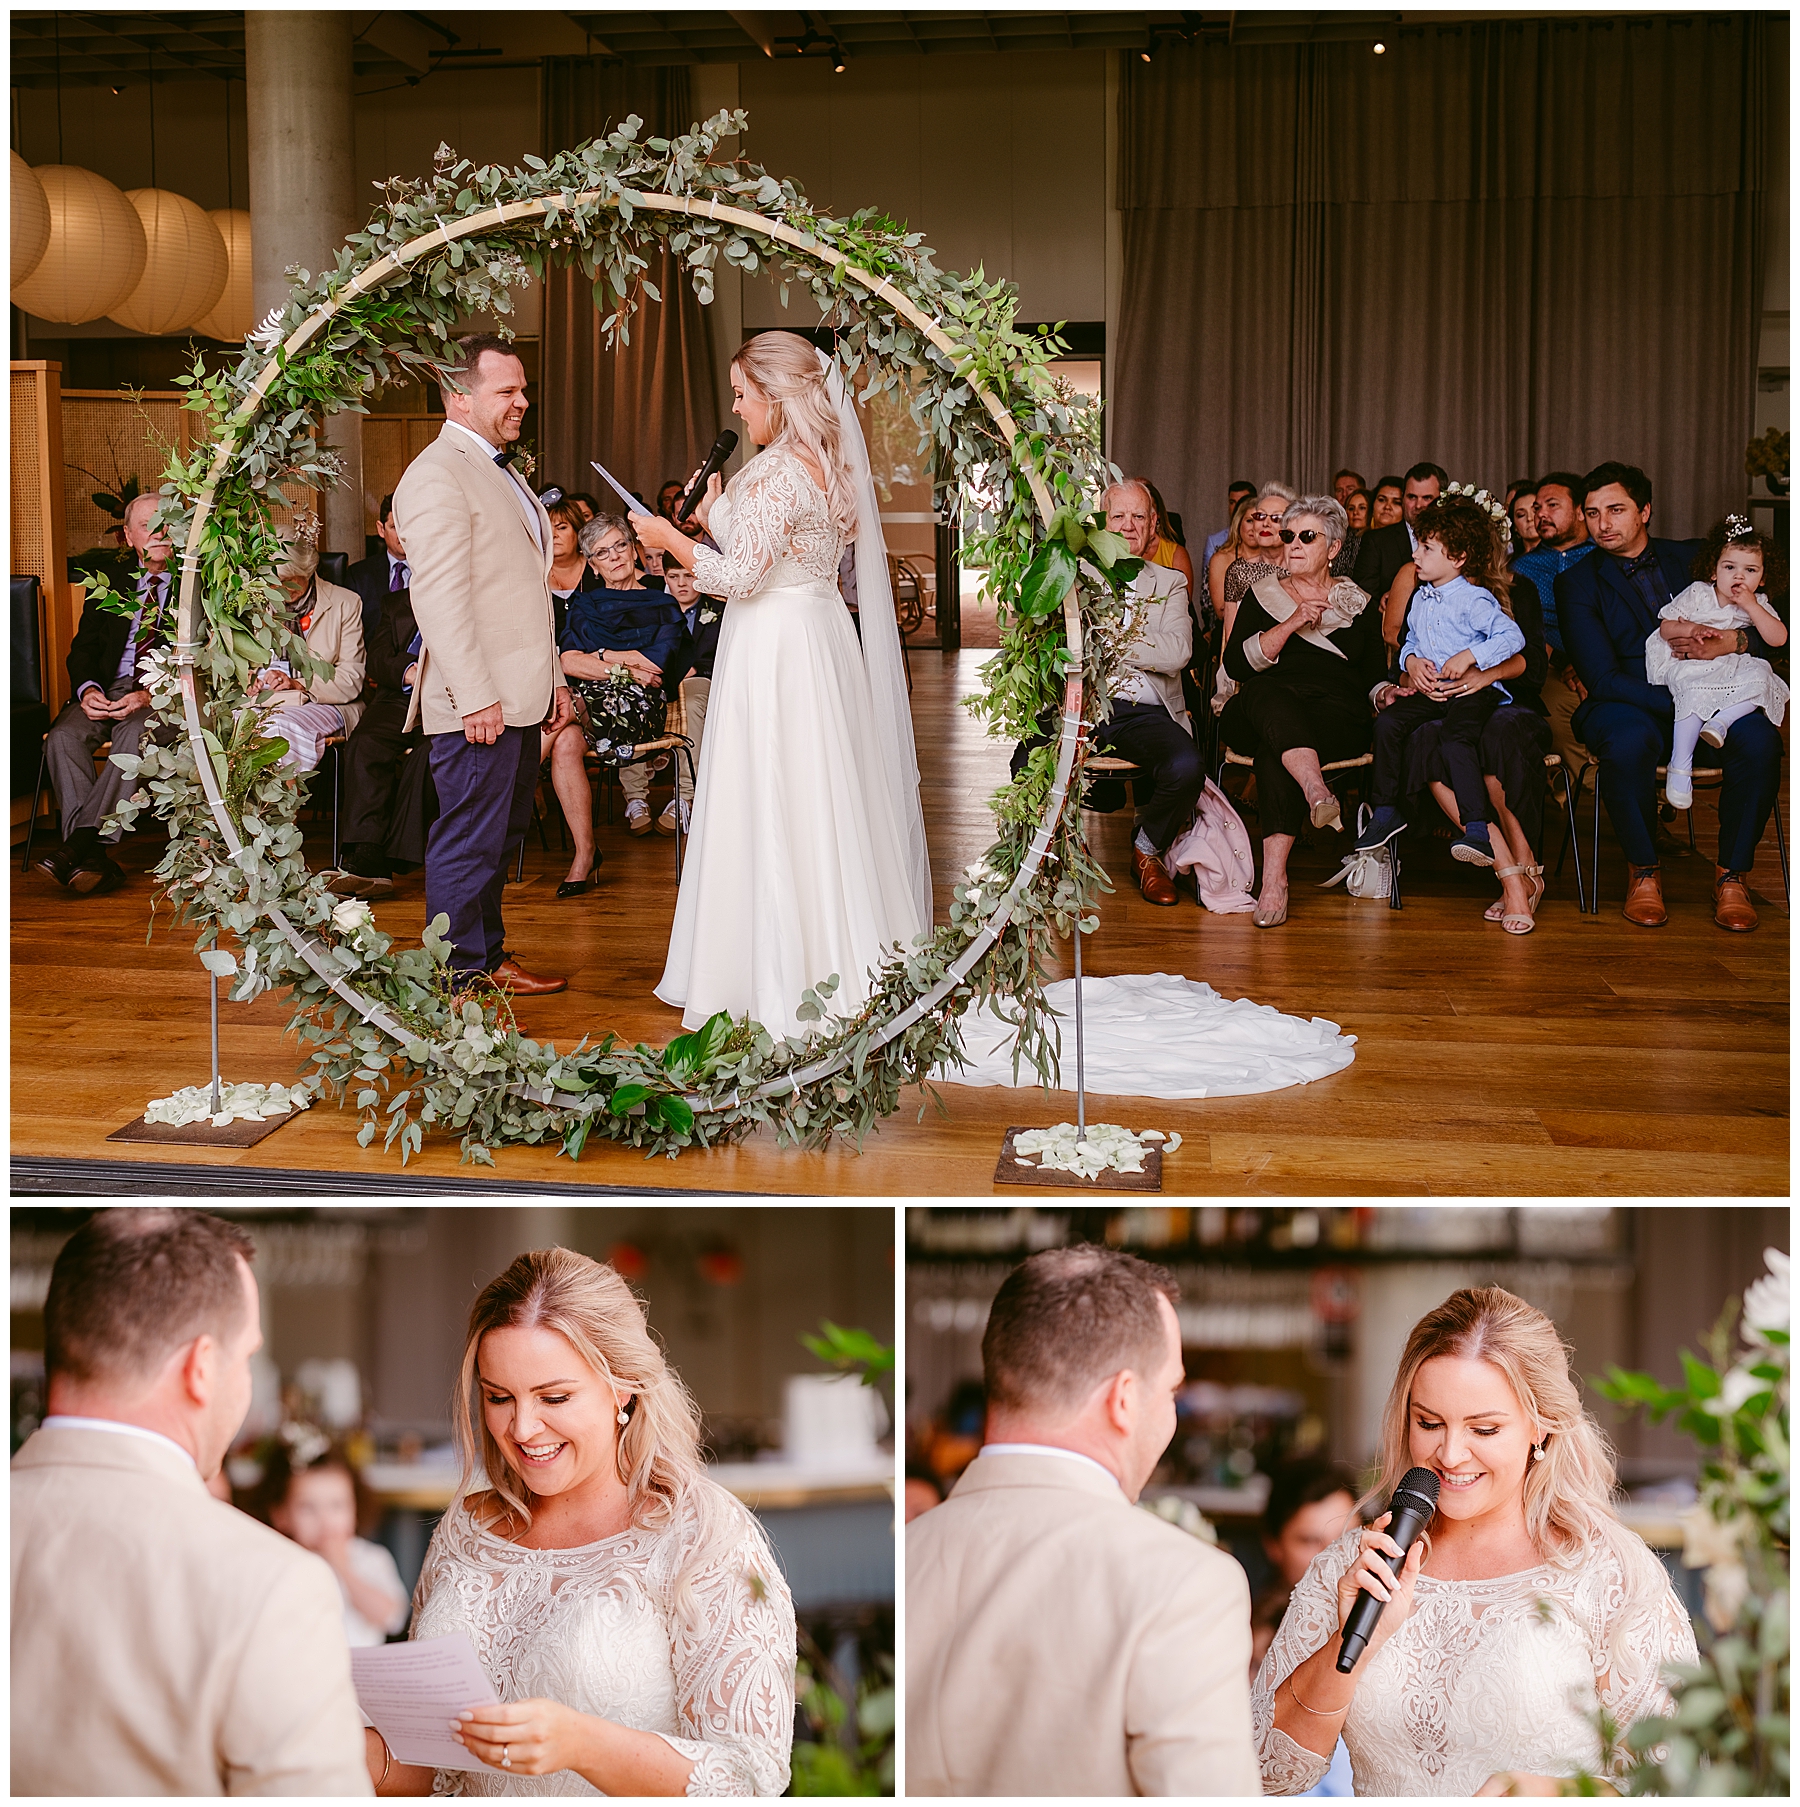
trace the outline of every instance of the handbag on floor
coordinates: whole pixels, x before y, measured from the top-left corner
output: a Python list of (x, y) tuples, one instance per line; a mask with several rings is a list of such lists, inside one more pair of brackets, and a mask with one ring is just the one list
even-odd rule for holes
[[(1374, 901), (1387, 901), (1391, 895), (1392, 869), (1388, 847), (1384, 846), (1366, 851), (1353, 851), (1346, 856), (1339, 871), (1330, 878), (1320, 883), (1320, 888), (1327, 888), (1343, 883), (1349, 896)], [(1371, 810), (1365, 802), (1358, 809), (1357, 834), (1359, 839), (1371, 815)]]

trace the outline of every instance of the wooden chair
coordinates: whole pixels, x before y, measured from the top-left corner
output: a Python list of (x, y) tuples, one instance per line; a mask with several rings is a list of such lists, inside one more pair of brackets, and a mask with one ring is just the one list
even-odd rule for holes
[[(696, 778), (693, 743), (687, 732), (685, 699), (679, 694), (667, 703), (663, 734), (655, 740), (639, 743), (630, 761), (601, 760), (589, 746), (584, 756), (591, 777), (606, 796), (608, 825), (612, 820), (612, 797), (607, 775), (619, 771), (622, 766), (640, 764), (660, 753), (672, 753), (675, 761), (686, 759), (691, 787)], [(674, 783), (675, 819), (675, 865), (678, 879), (682, 869), (684, 832), (677, 770)], [(517, 873), (522, 879), (524, 850), (522, 842)]]

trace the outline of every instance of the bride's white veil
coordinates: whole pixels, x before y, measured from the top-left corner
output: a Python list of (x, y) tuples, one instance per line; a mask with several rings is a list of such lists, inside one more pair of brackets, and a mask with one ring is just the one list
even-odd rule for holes
[(932, 885), (919, 791), (919, 774), (905, 668), (877, 500), (866, 444), (853, 400), (833, 359), (818, 351), (828, 393), (838, 415), (843, 459), (853, 479), (857, 518), (855, 547), (858, 612), (883, 781), (887, 784), (923, 929), (929, 933), (933, 923)]

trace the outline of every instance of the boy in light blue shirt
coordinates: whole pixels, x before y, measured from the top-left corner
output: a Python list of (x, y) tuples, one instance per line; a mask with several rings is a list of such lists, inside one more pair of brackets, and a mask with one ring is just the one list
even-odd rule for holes
[(1382, 847), (1408, 825), (1401, 803), (1408, 737), (1425, 722), (1441, 722), (1441, 751), (1464, 827), (1450, 852), (1461, 861), (1491, 868), (1495, 863), (1487, 822), (1490, 806), (1478, 746), (1489, 718), (1511, 695), (1492, 672), (1525, 649), (1525, 636), (1494, 593), (1507, 583), (1500, 532), (1484, 507), (1472, 498), (1444, 497), (1424, 512), (1416, 524), (1419, 586), (1412, 596), (1400, 661), (1410, 688), (1388, 687), (1378, 692), (1371, 794), (1374, 816), (1356, 843), (1359, 851)]

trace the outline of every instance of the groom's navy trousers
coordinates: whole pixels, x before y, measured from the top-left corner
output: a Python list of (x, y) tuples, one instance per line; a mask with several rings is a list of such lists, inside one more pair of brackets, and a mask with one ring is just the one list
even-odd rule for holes
[(431, 773), (441, 810), (431, 827), (426, 852), (426, 921), (442, 912), (449, 917), (447, 939), (454, 945), (449, 966), (456, 972), (491, 972), (506, 958), (501, 905), (506, 874), (529, 826), (541, 760), (541, 730), (535, 725), (523, 728), (507, 726), (493, 746), (470, 743), (461, 731), (428, 736)]

